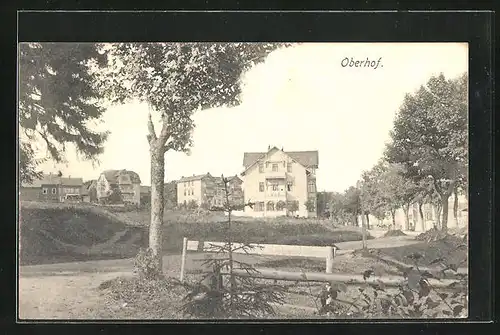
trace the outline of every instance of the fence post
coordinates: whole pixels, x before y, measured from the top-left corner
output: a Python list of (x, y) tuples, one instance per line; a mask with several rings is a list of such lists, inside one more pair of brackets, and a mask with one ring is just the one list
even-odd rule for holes
[(333, 260), (335, 256), (335, 253), (336, 247), (329, 246), (325, 248), (327, 253), (326, 256), (326, 273), (333, 273)]
[(188, 241), (187, 237), (184, 237), (183, 240), (183, 244), (181, 258), (181, 264), (180, 281), (182, 282), (184, 280), (185, 266), (187, 250), (187, 245)]

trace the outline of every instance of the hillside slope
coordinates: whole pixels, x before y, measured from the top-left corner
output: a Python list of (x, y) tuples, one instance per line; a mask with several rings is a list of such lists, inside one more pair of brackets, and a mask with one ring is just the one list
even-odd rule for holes
[[(46, 263), (107, 258), (120, 258), (133, 257), (137, 252), (146, 232), (144, 228), (130, 226), (125, 222), (104, 210), (87, 206), (76, 206), (60, 204), (26, 203), (22, 202), (20, 210), (19, 253), (19, 260), (21, 265)], [(142, 235), (137, 239), (137, 234)]]

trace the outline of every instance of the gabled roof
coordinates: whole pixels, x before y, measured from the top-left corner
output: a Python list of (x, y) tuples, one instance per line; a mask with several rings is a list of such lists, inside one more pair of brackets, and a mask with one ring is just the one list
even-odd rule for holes
[(32, 183), (22, 183), (20, 187), (27, 187), (38, 188), (43, 186), (41, 185), (51, 185), (74, 186), (79, 186), (79, 187), (83, 185), (83, 180), (84, 179), (80, 178), (60, 177), (54, 174), (44, 174), (42, 178), (34, 180)]
[(178, 183), (183, 182), (191, 181), (200, 180), (204, 178), (214, 178), (209, 174), (211, 173), (208, 173), (200, 175), (195, 175), (187, 177), (182, 177), (177, 181)]
[[(236, 175), (234, 176), (225, 177), (228, 181), (230, 183), (234, 182), (238, 182), (242, 183), (244, 181)], [(215, 177), (215, 182), (218, 183), (222, 183), (222, 178), (220, 177)]]
[(61, 178), (60, 179), (60, 184), (66, 186), (82, 186), (83, 184), (83, 179), (81, 178), (67, 178), (63, 177)]
[[(318, 168), (319, 160), (318, 155), (318, 151), (282, 151), (295, 161), (305, 167), (309, 167)], [(266, 152), (254, 152), (244, 153), (243, 164), (246, 170), (254, 164), (260, 159), (264, 158), (270, 151), (275, 150), (280, 150), (276, 147), (272, 147)]]
[(119, 182), (118, 177), (121, 175), (126, 175), (130, 176), (131, 183), (136, 184), (140, 184), (141, 182), (139, 175), (136, 172), (123, 169), (124, 170), (107, 170), (103, 172), (102, 173), (106, 179), (110, 184), (118, 184)]
[(97, 181), (95, 180), (88, 180), (83, 183), (83, 187), (87, 189), (87, 190), (91, 188), (89, 187), (95, 186)]

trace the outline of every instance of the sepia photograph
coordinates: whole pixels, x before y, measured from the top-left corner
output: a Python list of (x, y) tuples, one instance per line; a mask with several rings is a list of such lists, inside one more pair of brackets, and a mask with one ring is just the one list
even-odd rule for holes
[(18, 44), (18, 320), (243, 320), (463, 319), (469, 316), (468, 245), (469, 52), (467, 43), (398, 43), (140, 42), (101, 43), (25, 42)]

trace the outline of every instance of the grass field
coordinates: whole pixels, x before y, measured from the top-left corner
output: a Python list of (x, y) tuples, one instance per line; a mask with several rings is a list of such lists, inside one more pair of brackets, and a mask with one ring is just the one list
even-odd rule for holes
[[(77, 205), (30, 203), (22, 203), (20, 213), (20, 264), (37, 264), (98, 259), (127, 258), (134, 257), (140, 248), (148, 246), (148, 233), (147, 222), (150, 214), (146, 211), (113, 212), (109, 210), (90, 205)], [(277, 219), (269, 220), (251, 220), (247, 218), (237, 218), (232, 224), (232, 239), (237, 242), (324, 246), (346, 241), (358, 241), (363, 238), (359, 229), (339, 227), (329, 227), (318, 220)], [(166, 211), (163, 230), (163, 250), (165, 254), (180, 253), (183, 237), (199, 240), (224, 241), (227, 229), (226, 217), (218, 213), (209, 213), (205, 215), (194, 215), (188, 212), (176, 212)], [(124, 234), (111, 244), (100, 249), (98, 253), (87, 252), (85, 247), (90, 248), (105, 243), (120, 233)]]
[[(181, 318), (178, 308), (185, 291), (179, 288), (138, 283), (133, 274), (133, 259), (140, 247), (147, 246), (147, 228), (148, 212), (115, 212), (92, 206), (76, 206), (28, 203), (21, 206), (20, 245), (20, 271), (19, 290), (21, 318), (130, 319), (142, 319)], [(233, 240), (261, 243), (320, 245), (339, 244), (341, 251), (361, 248), (361, 232), (355, 227), (332, 227), (319, 220), (251, 220), (247, 218), (238, 218), (233, 224)], [(167, 276), (178, 278), (180, 267), (180, 254), (182, 237), (186, 236), (192, 239), (222, 241), (225, 233), (225, 217), (217, 213), (209, 213), (201, 216), (185, 212), (166, 212), (163, 245), (165, 251), (163, 272)], [(422, 253), (424, 263), (443, 255), (457, 263), (467, 257), (466, 250), (454, 248), (460, 240), (455, 238), (434, 242), (416, 241), (411, 235), (385, 238), (369, 239), (368, 248), (379, 248), (383, 254), (404, 262), (408, 262), (407, 256), (413, 253)], [(240, 254), (235, 257), (255, 266), (289, 271), (324, 272), (325, 261), (321, 259), (249, 256)], [(345, 253), (334, 258), (334, 272), (349, 274), (360, 274), (367, 270), (376, 268), (386, 274), (398, 274), (398, 270), (391, 265), (368, 258), (358, 253)], [(287, 296), (287, 304), (306, 306), (309, 310), (303, 310), (288, 306), (279, 307), (276, 318), (308, 318), (315, 317), (310, 311), (318, 304), (310, 297), (291, 292)], [(193, 253), (188, 256), (187, 271), (197, 269), (197, 259), (203, 259), (203, 254)], [(300, 291), (316, 292), (319, 288), (312, 283), (295, 287)], [(97, 246), (102, 246), (97, 253), (86, 253), (81, 250), (90, 250)], [(192, 273), (187, 275), (188, 279), (195, 279), (198, 275)]]

